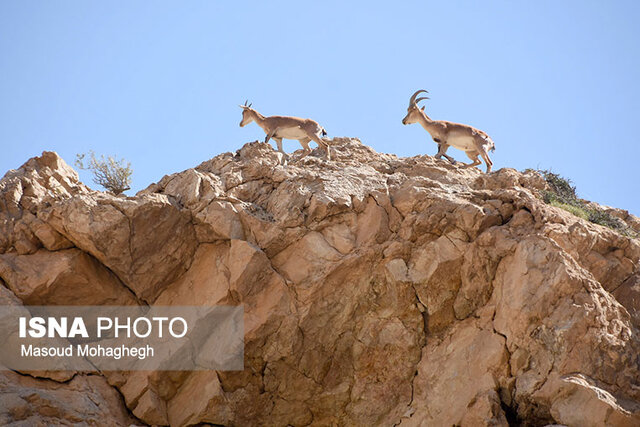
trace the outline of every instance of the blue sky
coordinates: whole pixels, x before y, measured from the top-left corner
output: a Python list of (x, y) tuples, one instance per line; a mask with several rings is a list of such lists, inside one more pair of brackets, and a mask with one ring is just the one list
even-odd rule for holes
[[(134, 170), (133, 190), (137, 191), (167, 174), (187, 169), (222, 152), (236, 150), (245, 143), (265, 136), (255, 124), (239, 129), (241, 112), (237, 105), (248, 98), (265, 115), (292, 115), (314, 118), (333, 136), (355, 136), (378, 151), (408, 156), (438, 151), (422, 127), (401, 125), (410, 94), (421, 87), (431, 91), (426, 111), (433, 118), (470, 124), (487, 132), (495, 140), (494, 167), (547, 168), (572, 179), (582, 197), (640, 214), (637, 183), (640, 139), (636, 131), (640, 110), (640, 1), (539, 1), (299, 2), (33, 1), (0, 1), (0, 175), (45, 150), (55, 150), (72, 165), (76, 154), (90, 150), (130, 159)], [(285, 141), (286, 152), (300, 148), (296, 141)], [(452, 148), (448, 153), (466, 162), (466, 155)], [(86, 172), (81, 173), (82, 180), (96, 188)]]

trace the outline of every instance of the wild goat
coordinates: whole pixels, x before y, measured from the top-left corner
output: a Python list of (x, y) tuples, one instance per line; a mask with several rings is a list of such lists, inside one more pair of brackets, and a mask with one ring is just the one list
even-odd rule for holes
[(250, 107), (252, 104), (247, 105), (247, 100), (244, 105), (239, 105), (243, 110), (240, 125), (242, 127), (254, 121), (263, 129), (266, 134), (265, 143), (268, 143), (271, 138), (275, 139), (279, 151), (287, 156), (282, 147), (282, 139), (294, 139), (299, 141), (305, 152), (302, 158), (308, 155), (311, 151), (308, 143), (312, 140), (325, 149), (327, 155), (327, 159), (330, 160), (329, 141), (325, 137), (328, 133), (314, 120), (295, 117), (279, 116), (275, 116), (265, 117)]
[(424, 111), (425, 107), (419, 108), (418, 102), (424, 99), (429, 99), (427, 96), (416, 99), (417, 95), (423, 92), (429, 93), (425, 90), (419, 90), (411, 96), (407, 114), (401, 122), (405, 125), (415, 123), (420, 123), (425, 130), (430, 134), (432, 138), (439, 146), (438, 152), (435, 157), (439, 159), (443, 156), (447, 158), (451, 163), (456, 164), (455, 160), (446, 154), (447, 149), (451, 146), (464, 151), (473, 162), (469, 164), (464, 164), (464, 168), (472, 167), (482, 164), (477, 155), (481, 155), (487, 166), (486, 173), (490, 172), (493, 164), (488, 154), (489, 151), (494, 151), (495, 147), (494, 143), (486, 133), (470, 126), (446, 121), (435, 121), (430, 119)]

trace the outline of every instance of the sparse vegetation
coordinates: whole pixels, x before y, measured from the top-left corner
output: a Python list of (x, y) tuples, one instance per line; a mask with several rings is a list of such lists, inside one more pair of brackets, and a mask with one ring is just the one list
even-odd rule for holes
[(115, 195), (119, 195), (125, 191), (130, 189), (132, 171), (130, 162), (127, 162), (123, 159), (118, 160), (111, 156), (105, 158), (102, 154), (98, 159), (93, 151), (89, 151), (88, 163), (85, 165), (86, 154), (77, 154), (75, 163), (78, 168), (91, 171), (93, 175), (93, 181)]
[(576, 188), (569, 179), (564, 178), (559, 175), (548, 170), (538, 170), (542, 175), (549, 186), (550, 190), (544, 191), (542, 195), (545, 203), (561, 208), (577, 216), (593, 223), (605, 226), (628, 236), (637, 237), (637, 233), (627, 225), (624, 221), (597, 207), (591, 206), (584, 200), (578, 198)]
[(546, 202), (553, 206), (558, 207), (567, 211), (585, 220), (589, 220), (589, 215), (583, 208), (569, 204), (563, 203), (556, 200), (551, 200)]

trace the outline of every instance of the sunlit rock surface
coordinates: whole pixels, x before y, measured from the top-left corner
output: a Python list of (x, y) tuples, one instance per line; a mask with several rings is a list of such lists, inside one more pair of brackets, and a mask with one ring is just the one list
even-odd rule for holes
[[(249, 142), (236, 153), (223, 153), (194, 168), (168, 176), (132, 197), (117, 197), (91, 190), (78, 181), (77, 173), (51, 151), (6, 174), (0, 182), (0, 293), (3, 304), (97, 305), (102, 304), (245, 305), (245, 369), (241, 372), (150, 372), (90, 374), (0, 372), (0, 424), (183, 425), (402, 425), (523, 425), (640, 426), (640, 264), (640, 242), (542, 203), (538, 194), (547, 185), (537, 173), (503, 169), (486, 176), (477, 169), (461, 169), (426, 155), (409, 158), (377, 153), (355, 139), (342, 138), (332, 148), (332, 161), (326, 161), (320, 150), (301, 160), (298, 151), (282, 166), (280, 155), (267, 145)], [(634, 228), (639, 219), (622, 211), (610, 210)]]

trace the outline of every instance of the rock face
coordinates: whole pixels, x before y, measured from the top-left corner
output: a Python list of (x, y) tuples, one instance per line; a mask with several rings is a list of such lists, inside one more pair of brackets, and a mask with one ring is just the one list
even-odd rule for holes
[[(280, 165), (280, 156), (268, 145), (250, 142), (236, 153), (225, 153), (183, 172), (167, 176), (131, 198), (117, 197), (90, 190), (78, 181), (77, 174), (54, 153), (46, 152), (0, 180), (0, 287), (4, 304), (159, 304), (163, 305), (242, 304), (245, 308), (245, 370), (240, 372), (145, 372), (65, 375), (5, 372), (0, 379), (0, 424), (79, 422), (119, 425), (140, 424), (181, 426), (202, 423), (225, 425), (462, 425), (640, 425), (640, 242), (544, 204), (537, 195), (547, 185), (537, 173), (503, 169), (487, 175), (426, 156), (404, 158), (378, 153), (354, 139), (337, 139), (330, 163), (319, 152), (302, 159), (295, 153), (287, 166)], [(619, 218), (633, 225), (639, 220), (627, 213)]]

